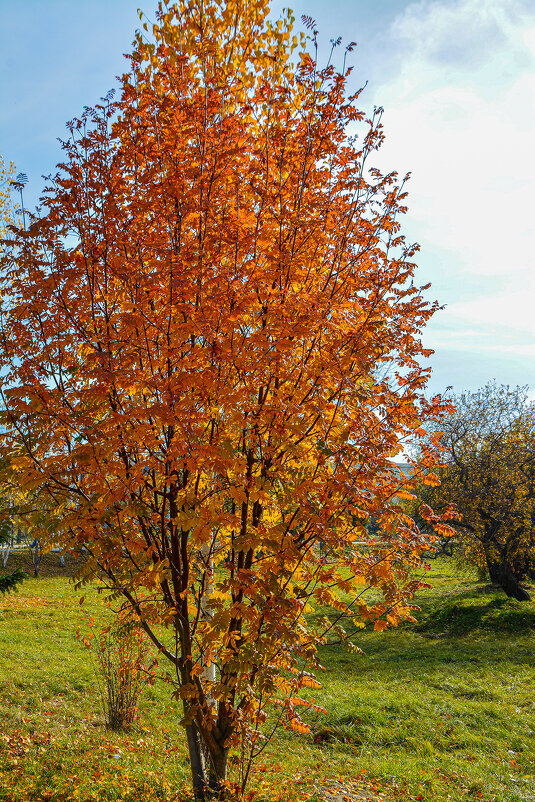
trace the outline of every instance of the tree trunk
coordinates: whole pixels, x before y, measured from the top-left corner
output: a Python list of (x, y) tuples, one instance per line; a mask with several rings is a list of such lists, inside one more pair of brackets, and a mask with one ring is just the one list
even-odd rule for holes
[(42, 553), (42, 548), (40, 543), (35, 539), (35, 546), (31, 548), (34, 567), (34, 576), (36, 579), (39, 575)]
[(11, 548), (11, 544), (10, 542), (8, 543), (3, 545), (1, 550), (2, 554), (2, 567), (5, 568), (7, 567), (8, 560), (10, 553)]
[(198, 731), (196, 725), (193, 723), (185, 726), (187, 742), (192, 774), (192, 781), (195, 799), (203, 802), (206, 798), (208, 786), (207, 778), (205, 770), (202, 742)]
[(214, 755), (203, 742), (195, 723), (185, 726), (192, 775), (192, 779), (195, 799), (204, 802), (209, 799), (218, 799), (222, 791), (222, 783), (227, 777), (228, 756), (229, 748), (222, 748)]
[(213, 796), (218, 797), (222, 789), (221, 785), (227, 776), (228, 752), (229, 752), (228, 748), (222, 748), (220, 752), (216, 755), (210, 755), (209, 780), (209, 784), (210, 790)]
[(488, 561), (488, 566), (491, 582), (500, 586), (508, 596), (516, 599), (520, 601), (530, 601), (530, 595), (521, 585), (508, 563), (504, 561), (500, 563)]

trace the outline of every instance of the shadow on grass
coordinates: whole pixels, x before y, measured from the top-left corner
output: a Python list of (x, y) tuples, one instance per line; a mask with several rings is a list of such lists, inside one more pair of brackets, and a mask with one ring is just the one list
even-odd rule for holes
[(355, 673), (372, 672), (374, 681), (396, 681), (402, 673), (407, 678), (418, 676), (419, 680), (441, 672), (464, 670), (478, 671), (478, 667), (486, 671), (493, 670), (504, 671), (506, 675), (512, 675), (523, 666), (533, 667), (533, 654), (531, 650), (517, 644), (507, 644), (506, 649), (492, 637), (487, 636), (469, 642), (449, 634), (444, 637), (427, 639), (396, 633), (387, 640), (378, 636), (362, 639), (359, 644), (363, 650), (363, 654), (353, 656), (343, 652), (339, 646), (323, 647), (319, 652), (321, 661), (349, 682), (353, 680)]
[(476, 595), (451, 597), (437, 608), (427, 613), (423, 612), (414, 628), (418, 633), (443, 633), (454, 636), (462, 636), (477, 630), (496, 633), (525, 634), (535, 631), (535, 606), (503, 597), (492, 598), (488, 601), (480, 592)]
[[(354, 656), (340, 646), (326, 646), (320, 649), (320, 660), (350, 681), (355, 671), (373, 671), (373, 676), (394, 679), (402, 672), (408, 676), (429, 677), (442, 671), (455, 671), (464, 667), (469, 671), (490, 670), (504, 671), (507, 676), (522, 666), (533, 666), (533, 651), (523, 640), (535, 633), (535, 604), (518, 602), (503, 596), (492, 587), (487, 593), (476, 587), (468, 593), (455, 593), (441, 598), (436, 596), (423, 600), (421, 611), (416, 613), (417, 621), (383, 633), (363, 631), (354, 638), (356, 644), (362, 648), (363, 654)], [(470, 699), (473, 689), (467, 689), (465, 698)]]

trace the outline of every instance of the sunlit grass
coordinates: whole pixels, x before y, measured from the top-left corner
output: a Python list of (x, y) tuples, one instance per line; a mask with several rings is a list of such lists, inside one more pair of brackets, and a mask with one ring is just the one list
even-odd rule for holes
[[(327, 707), (327, 715), (311, 717), (312, 734), (302, 737), (281, 730), (260, 761), (250, 786), (259, 790), (259, 799), (304, 800), (318, 787), (339, 776), (351, 780), (366, 775), (388, 799), (460, 800), (477, 799), (499, 802), (525, 802), (535, 799), (535, 604), (514, 602), (467, 574), (458, 576), (454, 562), (446, 560), (433, 562), (427, 577), (434, 587), (420, 594), (418, 623), (385, 633), (362, 632), (357, 638), (363, 654), (352, 654), (333, 646), (323, 648), (322, 689), (314, 694), (317, 702)], [(182, 799), (190, 781), (184, 739), (178, 723), (181, 714), (170, 698), (170, 689), (164, 685), (148, 686), (141, 698), (139, 723), (127, 734), (106, 731), (94, 664), (88, 651), (76, 637), (76, 630), (88, 631), (86, 614), (95, 618), (97, 627), (110, 615), (94, 588), (86, 589), (83, 606), (71, 583), (63, 577), (28, 580), (17, 595), (0, 599), (0, 800), (86, 800), (121, 800), (125, 802)]]

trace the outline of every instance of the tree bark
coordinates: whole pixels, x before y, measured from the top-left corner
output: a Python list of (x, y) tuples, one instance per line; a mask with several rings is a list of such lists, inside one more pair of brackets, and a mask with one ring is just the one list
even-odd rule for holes
[(227, 776), (228, 759), (229, 749), (222, 746), (215, 754), (205, 745), (196, 725), (192, 723), (185, 726), (192, 775), (192, 779), (195, 799), (201, 802), (205, 802), (209, 799), (218, 799), (223, 791), (222, 784)]
[(530, 596), (527, 591), (523, 588), (508, 563), (504, 561), (500, 563), (496, 562), (488, 561), (488, 566), (490, 578), (493, 583), (501, 586), (501, 587), (507, 595), (520, 601), (530, 601)]
[(1, 554), (2, 552), (2, 567), (5, 568), (7, 567), (8, 559), (10, 554), (11, 548), (11, 542), (2, 545)]
[(205, 769), (204, 759), (201, 739), (198, 731), (196, 725), (193, 723), (185, 726), (187, 742), (192, 774), (192, 781), (195, 799), (204, 802), (207, 796), (208, 784)]
[(42, 553), (42, 547), (40, 542), (35, 538), (33, 549), (31, 545), (30, 548), (32, 554), (34, 569), (34, 576), (36, 579), (39, 575)]
[(228, 748), (222, 748), (217, 755), (210, 755), (209, 787), (212, 795), (218, 797), (222, 789), (221, 785), (227, 776), (228, 754)]

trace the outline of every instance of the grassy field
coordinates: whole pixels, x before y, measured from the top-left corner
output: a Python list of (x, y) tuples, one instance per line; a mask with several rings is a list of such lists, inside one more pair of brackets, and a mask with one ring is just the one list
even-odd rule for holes
[[(370, 799), (407, 800), (484, 800), (488, 802), (527, 802), (535, 800), (535, 603), (517, 603), (468, 574), (459, 574), (452, 560), (436, 560), (426, 575), (433, 589), (420, 592), (418, 623), (385, 633), (363, 632), (358, 642), (364, 654), (350, 654), (337, 647), (325, 647), (321, 660), (327, 669), (321, 676), (323, 687), (314, 697), (328, 712), (312, 724), (312, 735), (300, 736), (281, 731), (257, 768), (250, 785), (259, 800), (292, 800), (319, 799), (313, 788), (340, 782), (368, 783)], [(46, 557), (41, 578), (28, 580), (17, 594), (0, 599), (0, 800), (11, 802), (109, 801), (134, 802), (186, 800), (189, 776), (183, 737), (167, 686), (148, 687), (142, 698), (139, 723), (128, 735), (107, 732), (91, 654), (76, 638), (76, 630), (88, 631), (84, 610), (99, 622), (105, 620), (106, 608), (94, 588), (86, 592), (83, 605), (68, 578), (57, 567), (57, 557)]]

